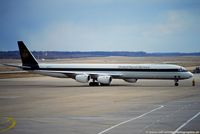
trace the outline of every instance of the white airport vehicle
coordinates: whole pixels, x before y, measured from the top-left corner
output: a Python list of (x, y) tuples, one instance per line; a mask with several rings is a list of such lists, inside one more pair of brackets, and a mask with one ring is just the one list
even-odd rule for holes
[(179, 80), (188, 79), (192, 77), (193, 75), (191, 72), (187, 71), (184, 67), (176, 65), (170, 64), (44, 64), (38, 63), (36, 59), (28, 49), (23, 42), (24, 41), (18, 41), (18, 44), (22, 62), (22, 66), (3, 64), (5, 65), (17, 67), (22, 69), (23, 70), (49, 76), (63, 78), (70, 78), (74, 79), (78, 82), (85, 83), (89, 82), (90, 87), (91, 86), (106, 86), (110, 85), (113, 79), (122, 79), (127, 82), (133, 83), (137, 82), (138, 79), (155, 79), (174, 80), (176, 86), (180, 85), (178, 83)]

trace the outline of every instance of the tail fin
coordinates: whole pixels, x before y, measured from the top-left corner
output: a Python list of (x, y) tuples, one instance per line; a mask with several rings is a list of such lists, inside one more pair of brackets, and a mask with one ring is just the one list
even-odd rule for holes
[(24, 66), (27, 66), (33, 68), (39, 68), (37, 60), (35, 58), (25, 45), (23, 42), (24, 41), (18, 41), (18, 45), (19, 49), (22, 62), (23, 67)]

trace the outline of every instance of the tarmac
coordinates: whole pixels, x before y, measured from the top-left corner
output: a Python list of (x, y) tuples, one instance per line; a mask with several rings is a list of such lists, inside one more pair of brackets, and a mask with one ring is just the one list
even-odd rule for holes
[(11, 134), (158, 134), (165, 133), (173, 134), (177, 133), (200, 134), (200, 75), (195, 75), (194, 77), (196, 86), (192, 86), (192, 79), (180, 81), (178, 87), (174, 87), (174, 81), (166, 80), (140, 80), (136, 83), (127, 83), (121, 80), (113, 80), (111, 86), (97, 87), (89, 87), (88, 84), (79, 83), (71, 79), (63, 79), (47, 77), (14, 78), (10, 79), (0, 79), (0, 133)]

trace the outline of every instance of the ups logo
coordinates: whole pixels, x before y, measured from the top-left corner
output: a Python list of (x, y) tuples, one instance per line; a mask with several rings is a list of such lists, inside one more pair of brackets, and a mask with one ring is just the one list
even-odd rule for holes
[(22, 50), (22, 56), (25, 60), (26, 59), (30, 56), (29, 55), (26, 50)]

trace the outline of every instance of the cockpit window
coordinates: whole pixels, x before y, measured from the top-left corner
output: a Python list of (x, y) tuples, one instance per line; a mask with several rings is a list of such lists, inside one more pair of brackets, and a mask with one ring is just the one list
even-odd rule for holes
[(184, 68), (182, 66), (179, 70), (179, 72), (186, 72), (188, 71)]

